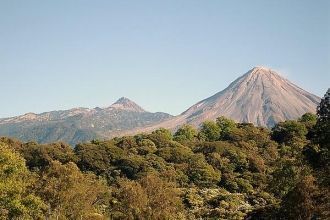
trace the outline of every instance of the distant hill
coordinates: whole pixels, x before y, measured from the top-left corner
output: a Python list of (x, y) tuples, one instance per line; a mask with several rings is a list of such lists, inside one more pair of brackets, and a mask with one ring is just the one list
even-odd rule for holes
[(47, 112), (39, 114), (29, 113), (20, 116), (0, 119), (0, 136), (6, 136), (15, 137), (25, 141), (34, 140), (41, 143), (47, 143), (57, 141), (64, 141), (72, 145), (77, 144), (75, 143), (86, 141), (96, 138), (104, 138), (112, 135), (112, 133), (119, 133), (123, 131), (156, 123), (172, 117), (171, 115), (159, 112), (155, 113), (148, 112), (132, 101), (123, 97), (110, 106), (105, 108), (96, 108), (92, 109), (86, 108), (76, 108), (68, 110)]
[(291, 119), (296, 119), (307, 112), (315, 113), (317, 106), (320, 102), (320, 98), (300, 88), (271, 69), (264, 67), (255, 67), (230, 84), (227, 88), (220, 92), (195, 104), (181, 114), (160, 123), (133, 131), (132, 132), (150, 131), (160, 127), (174, 129), (181, 125), (188, 123), (197, 126), (205, 120), (214, 120), (220, 116), (224, 116), (233, 119), (238, 122), (248, 122), (259, 126), (272, 127), (275, 123)]

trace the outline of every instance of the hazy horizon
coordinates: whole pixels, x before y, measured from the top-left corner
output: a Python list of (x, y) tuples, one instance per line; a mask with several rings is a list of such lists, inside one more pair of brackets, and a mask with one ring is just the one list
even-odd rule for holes
[(141, 1), (128, 1), (122, 2), (106, 1), (82, 2), (74, 1), (28, 1), (0, 1), (0, 96), (4, 104), (0, 112), (0, 118), (14, 116), (30, 112), (40, 113), (55, 110), (63, 110), (75, 107), (86, 107), (91, 108), (108, 106), (121, 97), (127, 97), (145, 109), (152, 112), (162, 111), (174, 115), (179, 114), (195, 103), (224, 89), (234, 80), (255, 66), (265, 66), (277, 70), (292, 82), (309, 92), (322, 97), (330, 85), (330, 1), (289, 1), (266, 2), (262, 1), (241, 1), (240, 5), (236, 2), (202, 1), (169, 1), (163, 2)]

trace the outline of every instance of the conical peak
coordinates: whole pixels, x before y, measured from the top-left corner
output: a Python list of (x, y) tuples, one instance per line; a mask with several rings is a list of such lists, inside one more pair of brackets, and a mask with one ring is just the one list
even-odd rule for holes
[(115, 102), (115, 103), (110, 106), (110, 108), (117, 109), (125, 110), (130, 111), (141, 112), (145, 112), (145, 110), (138, 105), (136, 103), (125, 97), (122, 97)]
[(267, 71), (272, 70), (270, 68), (263, 66), (256, 66), (252, 69), (255, 70), (263, 70)]
[(129, 103), (131, 103), (134, 102), (129, 99), (125, 97), (122, 97), (118, 99), (114, 104)]
[(275, 72), (270, 69), (270, 68), (262, 66), (257, 66), (255, 67), (251, 70), (252, 75), (253, 74), (265, 74)]
[(257, 66), (251, 69), (231, 83), (228, 87), (212, 96), (197, 103), (181, 114), (180, 117), (186, 122), (197, 125), (206, 120), (214, 119), (220, 115), (222, 115), (240, 122), (250, 122), (258, 125), (271, 127), (277, 122), (289, 119), (295, 119), (307, 112), (315, 112), (316, 107), (320, 99), (316, 96), (305, 91), (292, 83), (283, 77), (278, 72), (266, 67)]
[(245, 78), (252, 79), (258, 78), (266, 80), (266, 79), (270, 79), (275, 80), (273, 79), (281, 80), (285, 80), (281, 74), (270, 68), (262, 66), (257, 66), (253, 68), (245, 74)]

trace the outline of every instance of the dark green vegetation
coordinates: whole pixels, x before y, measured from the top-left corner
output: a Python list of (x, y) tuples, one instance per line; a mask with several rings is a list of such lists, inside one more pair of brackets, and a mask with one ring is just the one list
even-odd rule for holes
[(329, 133), (330, 113), (329, 98), (324, 98), (320, 105), (317, 116), (307, 113), (297, 120), (278, 123), (272, 130), (247, 124), (238, 124), (221, 116), (215, 122), (209, 121), (204, 123), (199, 131), (188, 125), (183, 126), (173, 135), (167, 129), (159, 129), (149, 134), (142, 134), (117, 138), (107, 141), (94, 140), (89, 143), (78, 144), (73, 150), (69, 145), (61, 143), (45, 144), (41, 145), (33, 142), (24, 143), (8, 138), (0, 138), (0, 219), (97, 219), (254, 219), (330, 219), (329, 195)]

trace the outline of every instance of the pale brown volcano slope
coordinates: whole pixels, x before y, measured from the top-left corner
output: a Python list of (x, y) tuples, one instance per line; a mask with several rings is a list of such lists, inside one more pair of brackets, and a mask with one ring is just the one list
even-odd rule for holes
[(263, 67), (255, 67), (233, 82), (224, 90), (206, 99), (199, 102), (191, 107), (180, 115), (158, 124), (141, 130), (145, 131), (149, 131), (159, 127), (174, 129), (183, 124), (188, 123), (197, 126), (202, 122), (206, 120), (213, 120), (222, 115), (232, 119), (238, 122), (249, 122), (261, 126), (271, 127), (278, 122), (290, 119), (296, 119), (307, 112), (315, 112), (317, 106), (320, 101), (320, 98), (300, 88), (281, 76), (271, 69)]

